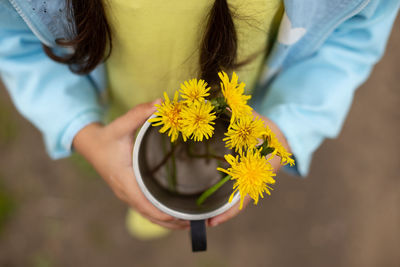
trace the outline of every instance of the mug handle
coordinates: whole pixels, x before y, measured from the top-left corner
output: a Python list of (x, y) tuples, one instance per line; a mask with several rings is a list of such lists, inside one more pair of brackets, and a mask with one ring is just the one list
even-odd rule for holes
[(192, 251), (195, 252), (206, 251), (207, 247), (206, 229), (205, 220), (192, 220), (194, 221), (190, 221), (191, 227), (191, 229)]

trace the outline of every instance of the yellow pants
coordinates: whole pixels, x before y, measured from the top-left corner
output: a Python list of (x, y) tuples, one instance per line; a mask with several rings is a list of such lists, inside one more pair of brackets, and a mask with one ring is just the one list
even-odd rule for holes
[(150, 240), (160, 238), (165, 236), (171, 231), (158, 225), (151, 222), (140, 214), (134, 210), (129, 209), (127, 214), (126, 221), (126, 226), (130, 234), (134, 237), (141, 240)]

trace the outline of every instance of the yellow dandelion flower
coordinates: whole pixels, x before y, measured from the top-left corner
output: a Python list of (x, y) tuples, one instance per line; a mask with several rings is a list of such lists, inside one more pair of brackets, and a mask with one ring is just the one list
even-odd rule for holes
[(244, 94), (243, 96), (245, 84), (243, 82), (238, 85), (238, 77), (234, 71), (231, 79), (233, 80), (229, 81), (229, 76), (224, 72), (219, 72), (218, 74), (221, 80), (221, 89), (226, 101), (230, 108), (232, 112), (232, 122), (237, 118), (243, 116), (252, 114), (252, 108), (247, 105), (247, 101), (252, 97)]
[(212, 121), (216, 119), (215, 112), (212, 112), (213, 108), (210, 102), (196, 102), (190, 106), (185, 106), (182, 110), (181, 114), (182, 118), (182, 132), (185, 142), (187, 138), (192, 138), (196, 141), (203, 141), (204, 136), (207, 139), (213, 135), (214, 127), (211, 125), (216, 124)]
[(226, 134), (224, 135), (228, 136), (224, 138), (223, 141), (226, 141), (226, 147), (231, 148), (229, 149), (235, 148), (235, 152), (239, 152), (241, 154), (244, 149), (253, 148), (259, 143), (259, 139), (266, 133), (264, 123), (261, 119), (257, 117), (254, 120), (252, 115), (248, 115), (239, 118), (231, 124)]
[(171, 138), (171, 142), (174, 142), (178, 137), (181, 130), (182, 124), (181, 112), (183, 104), (177, 101), (179, 96), (177, 91), (175, 93), (173, 101), (170, 101), (168, 96), (164, 91), (164, 95), (165, 101), (160, 105), (156, 105), (158, 109), (155, 114), (157, 117), (150, 119), (149, 122), (153, 123), (153, 126), (158, 126), (163, 125), (159, 131), (160, 133), (164, 133), (168, 130), (168, 134)]
[(260, 154), (261, 149), (249, 149), (246, 154), (242, 154), (239, 160), (239, 156), (234, 157), (230, 154), (225, 156), (226, 161), (232, 166), (226, 170), (218, 167), (217, 170), (221, 171), (231, 176), (232, 180), (236, 180), (233, 186), (234, 190), (230, 197), (229, 201), (231, 202), (235, 193), (239, 191), (241, 200), (239, 209), (242, 209), (245, 196), (248, 195), (254, 200), (254, 204), (258, 204), (259, 197), (263, 198), (263, 193), (270, 195), (271, 185), (275, 183), (274, 176), (277, 175), (273, 172), (273, 168), (267, 159)]
[(266, 137), (268, 141), (268, 145), (269, 147), (274, 148), (274, 150), (271, 155), (276, 155), (280, 157), (281, 159), (281, 165), (283, 165), (290, 164), (288, 165), (293, 166), (295, 165), (295, 161), (291, 158), (292, 154), (287, 151), (279, 141), (277, 137), (276, 139), (275, 133), (274, 133), (270, 130), (268, 126), (267, 125), (266, 130), (267, 134)]
[(193, 103), (197, 101), (204, 101), (204, 98), (209, 95), (208, 91), (210, 90), (210, 87), (207, 88), (207, 83), (203, 80), (191, 79), (193, 80), (185, 81), (182, 85), (181, 83), (181, 88), (180, 92), (183, 99), (185, 99), (184, 102), (188, 104)]

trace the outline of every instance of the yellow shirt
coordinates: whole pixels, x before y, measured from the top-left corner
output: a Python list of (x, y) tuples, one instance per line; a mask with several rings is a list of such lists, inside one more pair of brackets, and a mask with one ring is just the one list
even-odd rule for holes
[[(207, 21), (207, 16), (215, 0), (198, 0), (194, 1), (180, 0), (109, 0), (106, 6), (106, 13), (112, 30), (113, 46), (112, 54), (106, 63), (109, 83), (108, 87), (111, 104), (111, 117), (117, 116), (140, 103), (151, 101), (162, 96), (162, 92), (166, 91), (170, 95), (179, 88), (182, 81), (199, 77), (199, 49)], [(247, 90), (251, 90), (255, 84), (272, 40), (274, 40), (283, 11), (282, 0), (227, 0), (233, 15), (238, 39), (238, 62), (254, 54), (258, 54), (255, 60), (236, 71), (240, 80), (246, 83)]]

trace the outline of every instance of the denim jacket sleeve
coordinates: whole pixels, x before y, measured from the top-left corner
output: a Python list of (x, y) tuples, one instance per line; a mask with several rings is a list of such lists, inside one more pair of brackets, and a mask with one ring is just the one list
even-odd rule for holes
[(373, 66), (382, 55), (394, 20), (399, 7), (399, 1), (382, 1), (378, 4), (371, 5), (362, 12), (342, 23), (327, 39), (316, 53), (282, 70), (269, 86), (268, 91), (258, 111), (269, 118), (277, 124), (286, 137), (296, 160), (296, 168), (286, 169), (302, 176), (307, 175), (313, 152), (315, 151), (325, 138), (332, 138), (337, 136), (339, 132), (350, 107), (355, 89), (366, 80)]
[(103, 109), (98, 100), (98, 95), (94, 86), (88, 77), (74, 74), (65, 65), (54, 62), (45, 55), (40, 42), (14, 10), (0, 10), (0, 74), (3, 82), (19, 112), (39, 129), (43, 135), (47, 151), (53, 159), (64, 157), (70, 155), (72, 141), (77, 132), (89, 123), (102, 120)]

